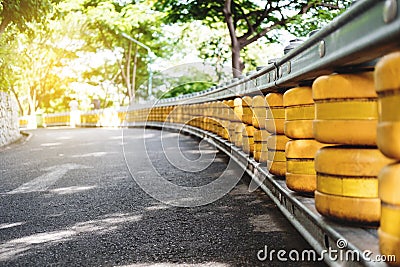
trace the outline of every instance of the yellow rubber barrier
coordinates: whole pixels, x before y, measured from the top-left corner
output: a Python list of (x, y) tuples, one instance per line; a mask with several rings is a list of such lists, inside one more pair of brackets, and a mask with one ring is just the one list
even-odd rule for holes
[(252, 155), (254, 151), (254, 141), (253, 137), (242, 136), (242, 150), (246, 153), (250, 155)]
[(254, 151), (260, 152), (264, 151), (262, 152), (268, 152), (267, 142), (262, 142), (254, 141)]
[(251, 125), (247, 125), (243, 128), (242, 133), (242, 149), (245, 153), (249, 154), (253, 154), (254, 150), (254, 137), (253, 139), (255, 128)]
[(314, 138), (313, 131), (313, 122), (315, 114), (315, 110), (311, 87), (298, 87), (289, 90), (284, 93), (283, 98), (283, 104), (285, 108), (285, 116), (284, 131), (285, 135), (291, 138), (296, 139), (307, 139)]
[(395, 255), (397, 260), (395, 264), (400, 265), (400, 162), (395, 164), (389, 165), (383, 168), (379, 174), (379, 195), (382, 204), (380, 226), (378, 233), (381, 253), (385, 255)]
[(245, 128), (245, 124), (244, 124), (240, 122), (241, 123), (237, 123), (235, 130), (235, 146), (240, 147), (242, 147), (243, 143), (242, 133), (244, 128)]
[(315, 168), (318, 173), (340, 176), (377, 177), (381, 169), (388, 164), (395, 162), (383, 155), (377, 148), (371, 147), (358, 147), (336, 146), (327, 146), (329, 147), (324, 147), (318, 150), (315, 157)]
[(260, 130), (256, 129), (254, 132), (254, 138), (255, 142), (267, 142), (267, 138), (271, 135), (270, 134), (268, 131), (264, 130)]
[(319, 174), (317, 181), (317, 187), (319, 192), (334, 195), (351, 197), (370, 198), (378, 198), (378, 180), (374, 177), (338, 177), (329, 175)]
[(286, 172), (286, 162), (282, 161), (284, 162), (273, 161), (267, 160), (267, 167), (270, 173), (271, 173), (278, 176), (285, 176)]
[[(319, 197), (324, 200), (318, 203), (315, 201), (317, 209), (320, 213), (326, 216), (333, 217), (339, 220), (370, 223), (379, 221), (380, 206), (378, 205), (379, 212), (376, 211), (377, 206), (376, 201), (380, 204), (378, 196), (378, 175), (381, 169), (388, 164), (394, 161), (386, 157), (376, 148), (372, 147), (329, 146), (319, 149), (315, 157), (315, 169), (317, 173), (317, 184), (316, 191), (323, 195)], [(368, 211), (368, 205), (371, 205), (371, 211)], [(366, 213), (358, 213), (359, 210)], [(340, 206), (345, 204), (350, 206)], [(360, 203), (360, 207), (356, 206)]]
[(266, 128), (268, 132), (278, 134), (284, 134), (285, 110), (284, 112), (283, 101), (283, 94), (277, 93), (270, 93), (266, 95), (265, 100), (267, 104), (266, 117), (265, 128)]
[(335, 74), (318, 77), (314, 82), (312, 86), (313, 97), (315, 104), (315, 119), (313, 125), (313, 130), (315, 139), (324, 143), (330, 143), (354, 145), (376, 145), (376, 130), (378, 115), (377, 95), (374, 87), (373, 72), (366, 72), (359, 74)]
[(268, 156), (267, 167), (271, 173), (276, 175), (283, 176), (285, 175), (286, 171), (286, 162), (285, 151), (286, 143), (291, 140), (290, 139), (284, 135), (271, 135), (267, 138)]
[(242, 122), (243, 122), (250, 125), (252, 124), (253, 112), (251, 106), (252, 108), (252, 98), (249, 96), (244, 96), (242, 99), (242, 111), (243, 109)]
[(263, 162), (263, 163), (267, 162), (268, 158), (268, 151), (257, 151), (255, 150), (253, 155), (254, 159), (258, 162)]
[(252, 124), (257, 128), (261, 129), (265, 129), (266, 115), (266, 108), (267, 104), (264, 96), (260, 95), (258, 95), (253, 97), (252, 102), (252, 107), (253, 113)]
[(315, 192), (315, 203), (317, 211), (323, 215), (334, 219), (344, 221), (356, 223), (367, 224), (378, 224), (380, 217), (380, 198), (364, 198), (348, 197), (325, 194), (320, 192), (317, 189)]
[(304, 193), (311, 193), (315, 191), (316, 187), (316, 173), (314, 165), (314, 158), (317, 151), (321, 148), (326, 145), (319, 142), (313, 139), (307, 139), (303, 140), (294, 140), (287, 142), (285, 151), (287, 172), (286, 173), (286, 184), (288, 188), (294, 191)]
[(255, 129), (254, 134), (254, 153), (253, 155), (254, 159), (258, 162), (267, 162), (268, 158), (268, 152), (267, 139), (270, 134), (269, 132), (265, 130)]
[(238, 97), (234, 99), (234, 106), (235, 120), (240, 121), (242, 121), (243, 110), (242, 103), (243, 102), (241, 98), (239, 97)]
[(296, 192), (305, 193), (312, 193), (315, 191), (316, 187), (316, 177), (314, 173), (314, 175), (306, 174), (298, 174), (286, 172), (286, 184), (288, 188)]
[(374, 74), (375, 78), (375, 85), (379, 98), (378, 97), (379, 113), (379, 120), (377, 132), (377, 143), (380, 150), (389, 157), (399, 159), (400, 161), (400, 135), (399, 137), (400, 129), (400, 50), (399, 52), (395, 52), (385, 56), (377, 63)]
[(285, 151), (286, 145), (287, 142), (291, 140), (290, 139), (284, 135), (277, 135), (271, 134), (273, 135), (268, 136), (267, 141), (269, 151), (270, 150), (276, 150)]

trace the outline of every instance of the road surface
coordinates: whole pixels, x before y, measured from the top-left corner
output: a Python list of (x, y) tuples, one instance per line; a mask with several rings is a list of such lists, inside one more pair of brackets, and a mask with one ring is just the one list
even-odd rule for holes
[[(156, 170), (167, 180), (180, 186), (198, 186), (205, 185), (218, 178), (228, 163), (228, 157), (202, 142), (201, 146), (215, 156), (212, 164), (200, 172), (193, 172), (172, 166), (170, 160), (160, 152), (160, 130), (146, 130), (145, 136), (142, 129), (124, 129), (83, 128), (79, 129), (61, 128), (33, 130), (31, 139), (0, 150), (0, 266), (272, 266), (315, 266), (315, 262), (280, 262), (276, 257), (262, 261), (258, 259), (265, 249), (272, 250), (299, 251), (311, 249), (265, 194), (260, 191), (249, 193), (246, 184), (241, 181), (225, 196), (209, 204), (192, 207), (173, 206), (159, 201), (145, 192), (130, 174), (129, 168), (134, 176), (147, 168)], [(199, 140), (189, 136), (179, 135), (180, 148), (188, 158), (199, 158)], [(173, 148), (178, 133), (169, 133), (162, 141), (166, 147)], [(146, 154), (141, 149), (144, 138), (153, 166), (144, 166), (142, 160)], [(154, 188), (156, 193), (164, 188)]]

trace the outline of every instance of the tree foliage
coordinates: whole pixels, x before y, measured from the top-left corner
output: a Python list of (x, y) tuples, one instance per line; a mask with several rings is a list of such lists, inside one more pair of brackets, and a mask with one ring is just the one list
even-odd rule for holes
[(15, 95), (21, 110), (21, 114), (33, 114), (38, 110), (54, 112), (66, 105), (65, 100), (65, 92), (70, 78), (59, 74), (69, 61), (76, 57), (76, 48), (70, 44), (68, 36), (75, 34), (72, 28), (68, 28), (72, 24), (68, 24), (64, 21), (47, 18), (46, 24), (38, 23), (29, 25), (35, 34), (19, 33), (16, 34), (18, 41), (13, 42), (10, 48), (12, 52), (18, 55), (18, 59), (9, 54), (7, 60), (3, 62), (12, 69), (12, 73), (4, 73), (2, 86), (7, 86), (11, 92)]
[(187, 82), (189, 83), (181, 84), (169, 90), (169, 91), (161, 95), (160, 98), (169, 98), (191, 93), (196, 92), (202, 91), (209, 88), (214, 85), (213, 83), (209, 82)]
[[(4, 26), (4, 32), (0, 39), (0, 89), (14, 94), (20, 107), (21, 115), (39, 112), (69, 111), (68, 103), (73, 97), (78, 99), (82, 108), (89, 108), (92, 99), (100, 99), (102, 108), (118, 103), (129, 103), (125, 99), (133, 100), (143, 78), (148, 76), (148, 65), (150, 60), (148, 52), (120, 35), (125, 33), (148, 45), (157, 56), (167, 55), (170, 51), (165, 40), (162, 36), (160, 13), (151, 11), (146, 1), (119, 1), (67, 0), (58, 2), (49, 0), (1, 1), (1, 22)], [(103, 58), (102, 54), (108, 54), (107, 58)]]
[(0, 17), (1, 21), (0, 26), (0, 37), (4, 32), (9, 24), (15, 24), (20, 31), (26, 31), (28, 27), (28, 22), (34, 22), (32, 21), (41, 22), (45, 18), (47, 13), (51, 11), (53, 3), (58, 1), (44, 0), (0, 0)]
[[(160, 97), (175, 96), (205, 89), (227, 78), (226, 63), (231, 58), (233, 68), (239, 70), (235, 75), (242, 71), (241, 58), (248, 64), (254, 65), (258, 56), (263, 53), (255, 49), (264, 46), (259, 42), (263, 36), (270, 42), (278, 40), (280, 30), (286, 30), (299, 36), (304, 36), (311, 30), (318, 28), (341, 12), (350, 0), (315, 0), (283, 1), (273, 0), (257, 1), (253, 0), (195, 1), (167, 0), (0, 0), (0, 90), (5, 90), (15, 95), (22, 114), (33, 114), (38, 111), (51, 112), (68, 110), (68, 103), (73, 97), (77, 98), (83, 108), (90, 108), (91, 100), (99, 99), (103, 108), (116, 104), (128, 104), (139, 97), (148, 98), (146, 84), (156, 57), (169, 60), (169, 65), (177, 65), (195, 57), (205, 59), (214, 66), (213, 75), (196, 67), (192, 68), (184, 64), (180, 70), (167, 66), (171, 71), (160, 76), (156, 74), (153, 80), (154, 87), (161, 89), (156, 95)], [(181, 28), (182, 36), (169, 23)], [(202, 33), (204, 28), (208, 28), (207, 34)], [(198, 49), (190, 49), (195, 43)]]
[[(118, 77), (126, 89), (126, 95), (131, 101), (135, 101), (136, 91), (141, 87), (137, 77), (149, 76), (147, 67), (155, 56), (160, 57), (168, 55), (172, 50), (165, 49), (169, 46), (162, 37), (161, 19), (162, 13), (150, 10), (147, 1), (115, 1), (111, 0), (105, 1), (90, 0), (88, 1), (80, 1), (79, 10), (86, 18), (86, 27), (85, 31), (89, 33), (83, 36), (88, 46), (94, 51), (105, 48), (115, 54), (119, 71)], [(123, 37), (122, 33), (142, 43), (146, 44), (151, 50), (151, 54), (140, 46)], [(76, 4), (73, 8), (77, 9)]]
[(167, 23), (186, 22), (196, 20), (200, 20), (212, 27), (217, 23), (225, 22), (230, 37), (232, 66), (234, 70), (234, 76), (239, 76), (244, 68), (243, 62), (241, 62), (240, 53), (245, 47), (263, 37), (266, 37), (271, 43), (278, 39), (277, 30), (286, 30), (298, 36), (304, 36), (309, 32), (322, 26), (339, 14), (350, 4), (351, 0), (305, 0), (293, 1), (271, 0), (261, 1), (265, 3), (262, 7), (256, 2), (249, 0), (236, 0), (214, 1), (210, 0), (194, 1), (166, 0), (156, 1), (154, 6), (156, 10), (162, 10), (167, 13), (164, 19)]

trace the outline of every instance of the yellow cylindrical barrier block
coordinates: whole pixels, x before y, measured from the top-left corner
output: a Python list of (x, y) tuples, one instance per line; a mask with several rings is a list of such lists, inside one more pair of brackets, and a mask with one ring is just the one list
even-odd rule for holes
[(254, 138), (255, 142), (265, 142), (265, 143), (267, 142), (267, 138), (271, 135), (268, 131), (264, 130), (261, 129), (261, 130), (256, 129), (254, 132)]
[(268, 152), (267, 142), (264, 142), (254, 141), (254, 151), (258, 152), (262, 152), (263, 151)]
[(258, 95), (253, 97), (252, 101), (252, 105), (253, 115), (252, 122), (253, 126), (254, 126), (259, 129), (265, 129), (266, 117), (266, 108), (267, 104), (263, 95)]
[(254, 151), (254, 137), (253, 139), (255, 129), (252, 125), (248, 125), (244, 127), (242, 131), (242, 150), (246, 153), (250, 155), (252, 155)]
[(319, 149), (326, 145), (319, 142), (313, 139), (308, 139), (306, 140), (294, 140), (287, 142), (285, 151), (286, 159), (286, 183), (288, 188), (294, 191), (304, 193), (313, 193), (316, 188), (316, 173), (314, 165), (314, 159), (315, 155)]
[(283, 98), (283, 104), (285, 108), (285, 118), (284, 131), (286, 136), (293, 139), (310, 139), (314, 138), (313, 131), (313, 122), (315, 114), (315, 110), (311, 87), (299, 87), (288, 90), (284, 93)]
[(241, 123), (242, 119), (243, 113), (242, 101), (243, 103), (242, 98), (238, 97), (234, 99), (234, 109), (235, 117), (234, 115), (235, 120), (240, 121)]
[(248, 125), (252, 125), (253, 112), (251, 106), (252, 108), (252, 98), (249, 96), (244, 96), (242, 99), (242, 107), (243, 113), (242, 118), (242, 122), (248, 124)]
[(377, 143), (380, 150), (389, 157), (399, 159), (400, 161), (400, 52), (395, 52), (384, 57), (377, 63), (374, 74), (375, 76), (375, 86), (378, 94), (379, 120), (377, 134)]
[(380, 198), (362, 198), (348, 197), (333, 195), (322, 193), (317, 190), (315, 193), (315, 203), (317, 211), (323, 215), (334, 219), (344, 221), (356, 223), (367, 224), (375, 224), (379, 222), (380, 216)]
[[(362, 223), (379, 223), (380, 205), (375, 204), (380, 202), (378, 195), (378, 182), (377, 177), (382, 167), (392, 162), (392, 160), (384, 156), (378, 149), (371, 147), (358, 147), (332, 146), (319, 149), (315, 157), (315, 169), (317, 173), (317, 183), (316, 192), (320, 193), (320, 197), (315, 199), (315, 204), (319, 212), (324, 215), (340, 220)], [(356, 212), (353, 210), (368, 210), (365, 214)], [(349, 207), (337, 206), (340, 204), (348, 203)], [(361, 205), (359, 209), (357, 207), (357, 202)], [(368, 208), (369, 202), (371, 206), (369, 211)]]
[(255, 150), (253, 155), (254, 159), (258, 162), (260, 162), (264, 163), (268, 161), (268, 151), (257, 151)]
[(267, 104), (266, 115), (266, 119), (265, 128), (266, 128), (268, 132), (278, 134), (284, 134), (285, 111), (283, 105), (283, 94), (277, 93), (270, 93), (266, 95), (265, 100)]
[(267, 162), (268, 158), (268, 153), (267, 138), (268, 138), (270, 134), (268, 131), (261, 129), (256, 129), (254, 132), (254, 152), (253, 156), (256, 161), (259, 162)]
[(400, 266), (400, 189), (400, 162), (384, 167), (379, 174), (379, 196), (381, 200), (381, 216), (380, 227), (378, 231), (380, 247), (380, 250), (383, 255), (395, 255), (396, 259), (396, 262), (389, 262), (390, 264)]
[(240, 147), (244, 146), (243, 145), (243, 138), (242, 133), (245, 128), (246, 125), (240, 122), (238, 123), (237, 124), (235, 130), (235, 146)]
[(254, 132), (254, 141), (255, 143), (254, 150), (259, 152), (264, 151), (268, 151), (267, 140), (267, 139), (270, 134), (265, 130), (260, 130), (256, 129)]
[(284, 176), (286, 172), (286, 162), (285, 151), (286, 143), (291, 140), (290, 139), (284, 135), (271, 135), (267, 138), (268, 156), (267, 167), (271, 173), (280, 176)]
[(374, 88), (373, 73), (370, 72), (359, 74), (337, 74), (322, 76), (316, 79), (312, 85), (313, 97), (315, 104), (315, 119), (313, 123), (314, 136), (316, 140), (325, 143), (355, 145), (376, 145), (376, 130), (378, 115), (377, 95)]

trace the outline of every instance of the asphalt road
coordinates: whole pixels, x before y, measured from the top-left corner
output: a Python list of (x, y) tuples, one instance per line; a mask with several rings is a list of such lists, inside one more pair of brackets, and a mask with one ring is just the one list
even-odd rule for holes
[[(199, 202), (191, 202), (194, 198), (184, 197), (178, 193), (168, 193), (165, 186), (154, 179), (154, 173), (158, 173), (165, 180), (182, 188), (205, 186), (218, 179), (227, 167), (229, 158), (209, 145), (193, 137), (169, 133), (160, 139), (161, 131), (136, 129), (105, 129), (93, 128), (77, 129), (62, 128), (58, 129), (40, 129), (32, 131), (32, 138), (24, 143), (15, 144), (0, 150), (0, 266), (312, 266), (316, 266), (316, 262), (281, 262), (276, 258), (260, 261), (257, 256), (260, 250), (284, 250), (288, 252), (294, 249), (299, 251), (311, 249), (265, 194), (260, 191), (249, 193), (246, 184), (241, 181), (228, 193), (211, 203), (203, 203), (207, 196), (201, 195)], [(177, 139), (181, 150), (189, 161), (174, 157)], [(232, 168), (229, 177), (240, 177), (243, 173)], [(168, 151), (167, 155), (161, 152), (163, 148)], [(148, 153), (142, 151), (144, 143)], [(202, 170), (195, 169), (203, 163)], [(188, 203), (193, 207), (182, 207)]]

